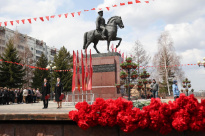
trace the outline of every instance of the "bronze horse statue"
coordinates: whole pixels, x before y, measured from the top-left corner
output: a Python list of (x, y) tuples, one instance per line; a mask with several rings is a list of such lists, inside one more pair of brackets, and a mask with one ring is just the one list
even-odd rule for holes
[(109, 19), (107, 24), (106, 25), (105, 29), (106, 37), (105, 39), (102, 38), (102, 34), (96, 30), (92, 30), (88, 32), (85, 32), (84, 37), (84, 42), (83, 49), (87, 49), (90, 44), (93, 43), (94, 43), (94, 46), (93, 46), (97, 53), (100, 53), (97, 48), (98, 47), (96, 47), (100, 39), (101, 40), (107, 40), (107, 51), (110, 52), (109, 50), (110, 42), (112, 41), (119, 40), (119, 42), (116, 46), (117, 49), (119, 47), (122, 40), (122, 38), (118, 37), (117, 36), (117, 28), (118, 30), (117, 26), (121, 27), (119, 28), (124, 28), (124, 26), (122, 20), (120, 16), (114, 16)]

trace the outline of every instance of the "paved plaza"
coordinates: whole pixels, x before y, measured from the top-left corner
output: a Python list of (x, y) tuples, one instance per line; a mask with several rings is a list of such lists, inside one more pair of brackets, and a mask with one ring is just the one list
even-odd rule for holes
[(39, 103), (23, 104), (18, 104), (14, 103), (16, 104), (4, 105), (0, 105), (0, 114), (44, 114), (42, 113), (51, 114), (62, 114), (67, 113), (72, 110), (75, 110), (75, 106), (70, 103), (66, 104), (64, 103), (62, 104), (62, 108), (58, 109), (57, 108), (57, 103), (52, 101), (49, 101), (48, 109), (42, 109), (43, 107), (43, 103), (41, 100)]

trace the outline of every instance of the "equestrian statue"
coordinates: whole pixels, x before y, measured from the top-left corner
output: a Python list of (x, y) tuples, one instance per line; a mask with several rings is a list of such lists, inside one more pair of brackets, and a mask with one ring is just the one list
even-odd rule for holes
[(120, 16), (114, 16), (109, 19), (106, 25), (105, 23), (105, 19), (103, 17), (103, 11), (100, 11), (98, 12), (99, 16), (97, 17), (96, 24), (96, 30), (92, 30), (88, 32), (85, 32), (84, 37), (84, 42), (83, 49), (87, 49), (90, 44), (93, 43), (94, 43), (94, 46), (93, 46), (97, 53), (100, 53), (96, 47), (100, 39), (101, 40), (106, 40), (107, 42), (107, 51), (110, 52), (109, 50), (110, 42), (113, 41), (119, 40), (118, 44), (116, 46), (117, 49), (119, 47), (122, 40), (122, 38), (118, 37), (117, 38), (117, 33), (118, 25), (120, 28), (124, 28), (124, 26), (122, 20)]

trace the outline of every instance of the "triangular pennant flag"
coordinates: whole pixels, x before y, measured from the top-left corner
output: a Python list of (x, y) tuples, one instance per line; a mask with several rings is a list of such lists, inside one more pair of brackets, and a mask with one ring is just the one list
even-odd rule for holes
[(61, 18), (61, 14), (57, 15), (60, 17), (58, 18)]
[(49, 22), (49, 16), (46, 16), (46, 18)]
[(7, 22), (8, 21), (4, 22), (4, 25), (7, 26)]
[(2, 24), (2, 22), (0, 22), (0, 27)]
[(149, 1), (145, 1), (145, 3), (149, 3)]
[(50, 16), (50, 18), (55, 18), (55, 15), (51, 15), (53, 16)]
[(23, 19), (21, 20), (24, 25), (25, 23), (25, 19)]
[(99, 8), (99, 10), (102, 10), (102, 8)]
[(90, 9), (93, 10), (95, 10), (95, 8)]
[(133, 4), (133, 2), (132, 1), (128, 1), (128, 4)]
[(30, 24), (31, 24), (31, 19), (27, 19)]
[(109, 12), (110, 8), (111, 7), (106, 7)]
[(65, 16), (66, 19), (68, 17), (68, 13), (66, 13)]
[(43, 17), (39, 17), (41, 21), (44, 21)]
[(10, 21), (10, 22), (13, 27), (13, 21)]
[(136, 1), (136, 3), (141, 3), (141, 1), (137, 0)]
[(80, 10), (79, 12), (77, 12), (80, 17), (81, 12)]
[(74, 12), (72, 13), (71, 13), (74, 18), (74, 16), (75, 12)]
[(32, 18), (36, 21), (38, 19), (36, 18)]
[(125, 3), (120, 3), (120, 7), (121, 6), (125, 5)]
[(19, 25), (19, 20), (17, 20), (16, 21)]
[(88, 11), (90, 10), (84, 10), (84, 12)]
[(117, 5), (113, 5), (113, 7), (117, 7)]

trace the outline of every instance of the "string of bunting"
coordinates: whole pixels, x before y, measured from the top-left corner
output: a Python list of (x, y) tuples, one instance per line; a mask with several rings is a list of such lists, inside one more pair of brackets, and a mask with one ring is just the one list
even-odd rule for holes
[[(45, 70), (49, 70), (49, 69), (37, 67), (35, 66), (26, 65), (19, 63), (8, 61), (4, 61), (1, 59), (0, 61), (7, 63), (10, 63), (23, 66), (27, 66), (27, 67), (36, 69)], [(187, 66), (198, 66), (198, 64), (183, 64), (179, 65), (171, 65), (165, 67), (174, 67)], [(59, 72), (64, 72), (73, 71), (73, 69), (69, 69), (71, 70), (54, 70), (52, 71)], [(147, 66), (143, 67), (145, 66), (139, 66), (142, 68), (146, 68), (150, 67), (148, 68), (157, 67), (164, 67), (166, 66)]]
[[(9, 63), (13, 64), (20, 65), (23, 67), (24, 66), (35, 69), (44, 70), (50, 70), (48, 69), (39, 67), (33, 66), (28, 65), (15, 62), (9, 61), (4, 61), (1, 59), (0, 61), (2, 62)], [(52, 71), (59, 72), (65, 72), (72, 71), (72, 69), (68, 70), (54, 70)]]
[[(49, 20), (54, 18), (57, 17), (62, 18), (60, 17), (65, 16), (65, 18), (68, 18), (69, 15), (73, 17), (75, 17), (77, 13), (78, 17), (79, 16), (81, 15), (82, 11), (78, 11), (80, 12), (63, 13), (65, 14), (54, 15), (42, 17), (38, 17), (26, 19), (22, 19), (9, 21), (0, 22), (0, 26), (8, 26), (8, 24), (12, 25), (13, 27), (14, 23), (18, 24), (22, 23), (20, 24), (25, 24), (26, 22), (26, 21), (30, 24), (32, 24), (32, 21), (37, 21), (37, 19), (42, 21), (43, 23), (45, 20), (49, 21)], [(135, 4), (136, 2), (136, 4), (143, 3), (147, 3), (147, 4), (151, 2), (149, 0), (145, 1), (135, 0), (135, 2), (131, 1), (121, 3), (117, 5), (117, 4), (112, 5), (111, 7), (97, 8), (93, 8), (89, 10), (85, 10), (82, 12), (85, 12), (97, 10), (101, 10), (105, 9), (109, 11), (112, 8), (122, 6)]]

